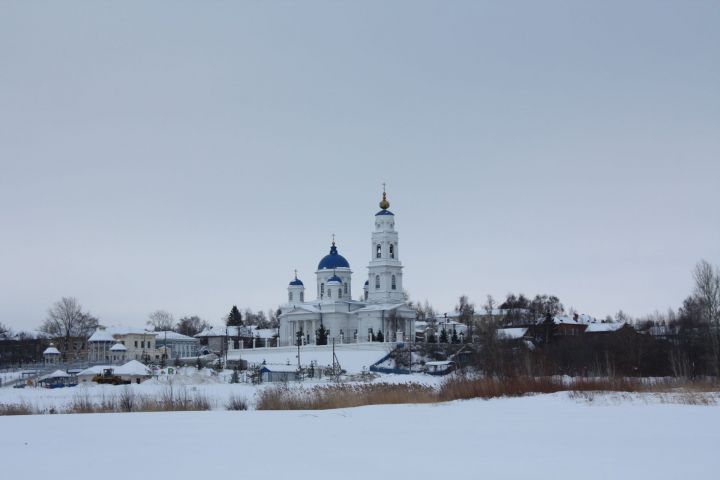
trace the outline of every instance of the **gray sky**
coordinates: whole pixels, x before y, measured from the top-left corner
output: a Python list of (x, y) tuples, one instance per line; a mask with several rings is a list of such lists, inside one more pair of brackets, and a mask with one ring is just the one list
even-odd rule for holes
[(701, 257), (720, 264), (720, 2), (479, 2), (329, 2), (33, 2), (0, 0), (0, 321), (17, 329), (38, 327), (50, 305), (62, 296), (74, 296), (105, 324), (143, 325), (150, 311), (166, 308), (177, 317), (195, 314), (215, 323), (234, 305), (266, 310), (283, 302), (294, 267), (311, 289), (318, 260), (327, 253), (332, 232), (355, 273), (355, 297), (365, 279), (373, 217), (385, 180), (399, 229), (406, 287), (413, 299), (428, 300), (440, 310), (449, 310), (462, 292), (481, 304), (487, 295), (551, 293), (580, 311), (601, 317), (622, 309), (635, 316), (677, 306), (691, 289), (690, 269)]

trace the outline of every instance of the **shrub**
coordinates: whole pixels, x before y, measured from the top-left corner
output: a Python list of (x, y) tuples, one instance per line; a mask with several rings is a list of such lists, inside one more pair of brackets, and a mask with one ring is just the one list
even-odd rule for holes
[(234, 395), (231, 396), (226, 405), (227, 410), (239, 411), (243, 411), (248, 409), (248, 403), (246, 398), (244, 397)]
[(39, 413), (29, 403), (25, 402), (20, 403), (6, 404), (0, 404), (0, 416), (28, 415)]

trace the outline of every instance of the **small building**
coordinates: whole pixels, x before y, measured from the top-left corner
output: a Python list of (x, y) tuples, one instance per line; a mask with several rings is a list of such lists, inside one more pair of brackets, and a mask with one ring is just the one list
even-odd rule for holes
[(139, 384), (140, 383), (152, 377), (152, 372), (147, 366), (136, 360), (130, 360), (130, 361), (114, 369), (114, 374), (119, 376), (124, 380)]
[(43, 360), (46, 365), (55, 365), (59, 364), (60, 358), (60, 351), (55, 347), (51, 344), (50, 346), (43, 351)]
[(635, 329), (630, 325), (624, 322), (608, 322), (604, 323), (592, 323), (588, 325), (584, 333), (596, 335), (630, 333), (636, 333)]
[(282, 382), (295, 381), (299, 379), (299, 376), (297, 367), (292, 365), (265, 365), (260, 369), (261, 381), (264, 382)]
[(469, 340), (468, 333), (468, 326), (455, 320), (451, 319), (449, 315), (445, 314), (434, 318), (429, 321), (415, 321), (415, 337), (417, 341), (428, 341), (431, 337), (435, 337), (435, 342), (438, 342), (444, 330), (449, 342), (450, 342), (454, 334), (462, 344), (465, 340)]
[(96, 375), (102, 374), (104, 369), (109, 368), (113, 368), (106, 365), (96, 365), (88, 368), (84, 369), (77, 373), (77, 378), (79, 383), (88, 383), (92, 382)]
[(45, 388), (58, 388), (76, 386), (78, 383), (77, 377), (61, 370), (57, 370), (49, 374), (42, 376), (38, 379), (38, 384)]
[(230, 350), (235, 350), (253, 347), (253, 335), (251, 329), (245, 326), (223, 326), (207, 328), (194, 336), (199, 340), (200, 346), (207, 347), (208, 350), (222, 357)]
[(102, 375), (106, 373), (120, 377), (122, 380), (138, 384), (152, 377), (152, 372), (147, 366), (136, 360), (132, 360), (120, 366), (102, 365), (96, 365), (83, 370), (76, 375), (80, 383), (90, 383), (98, 375)]
[(165, 355), (166, 360), (171, 360), (177, 358), (182, 358), (197, 357), (201, 339), (188, 336), (172, 331), (155, 331), (155, 343), (161, 355)]
[(126, 362), (127, 348), (121, 343), (115, 343), (110, 349), (110, 354), (112, 363), (116, 364), (120, 364)]

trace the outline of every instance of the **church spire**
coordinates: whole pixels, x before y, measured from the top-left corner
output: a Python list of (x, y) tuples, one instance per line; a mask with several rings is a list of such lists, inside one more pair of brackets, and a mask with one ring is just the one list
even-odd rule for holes
[(382, 199), (380, 203), (379, 202), (379, 206), (382, 210), (386, 210), (390, 207), (390, 203), (387, 199), (386, 192), (385, 188), (387, 184), (383, 183), (383, 190)]

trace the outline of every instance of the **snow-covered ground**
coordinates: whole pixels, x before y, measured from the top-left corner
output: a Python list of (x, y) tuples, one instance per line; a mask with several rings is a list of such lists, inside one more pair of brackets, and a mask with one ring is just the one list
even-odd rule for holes
[[(0, 404), (27, 404), (41, 411), (62, 411), (78, 398), (87, 399), (96, 404), (101, 404), (105, 399), (120, 396), (127, 388), (137, 395), (158, 398), (173, 388), (175, 393), (183, 391), (190, 395), (201, 395), (209, 400), (212, 410), (223, 410), (232, 397), (246, 398), (252, 409), (259, 388), (267, 388), (270, 384), (254, 385), (247, 383), (229, 384), (233, 372), (228, 370), (218, 373), (210, 369), (196, 370), (193, 366), (179, 369), (179, 374), (158, 376), (139, 384), (114, 386), (91, 383), (82, 383), (76, 387), (53, 389), (37, 387), (29, 387), (18, 389), (8, 387), (0, 388)], [(398, 383), (416, 382), (438, 387), (443, 378), (419, 374), (412, 375), (382, 375), (374, 379), (375, 382)], [(290, 383), (295, 388), (309, 388), (330, 383), (330, 379)]]
[[(383, 343), (362, 343), (360, 344), (350, 344), (336, 345), (335, 354), (342, 368), (349, 373), (359, 373), (368, 369), (373, 364), (389, 353), (395, 346), (395, 344)], [(288, 364), (293, 365), (297, 364), (297, 347), (281, 347), (275, 348), (249, 349), (234, 351), (227, 356), (231, 359), (240, 357), (252, 364)], [(308, 365), (312, 362), (320, 366), (331, 366), (333, 362), (333, 351), (331, 346), (302, 346), (301, 353), (301, 365)]]
[(509, 399), (459, 401), (444, 404), (375, 406), (331, 411), (229, 411), (0, 417), (0, 463), (3, 478), (41, 479), (58, 478), (124, 480), (138, 474), (145, 478), (206, 478), (239, 476), (255, 479), (436, 479), (441, 478), (464, 479), (571, 479), (648, 478), (656, 479), (713, 478), (720, 466), (716, 451), (720, 441), (720, 407), (636, 402), (588, 402), (571, 399), (566, 393)]

